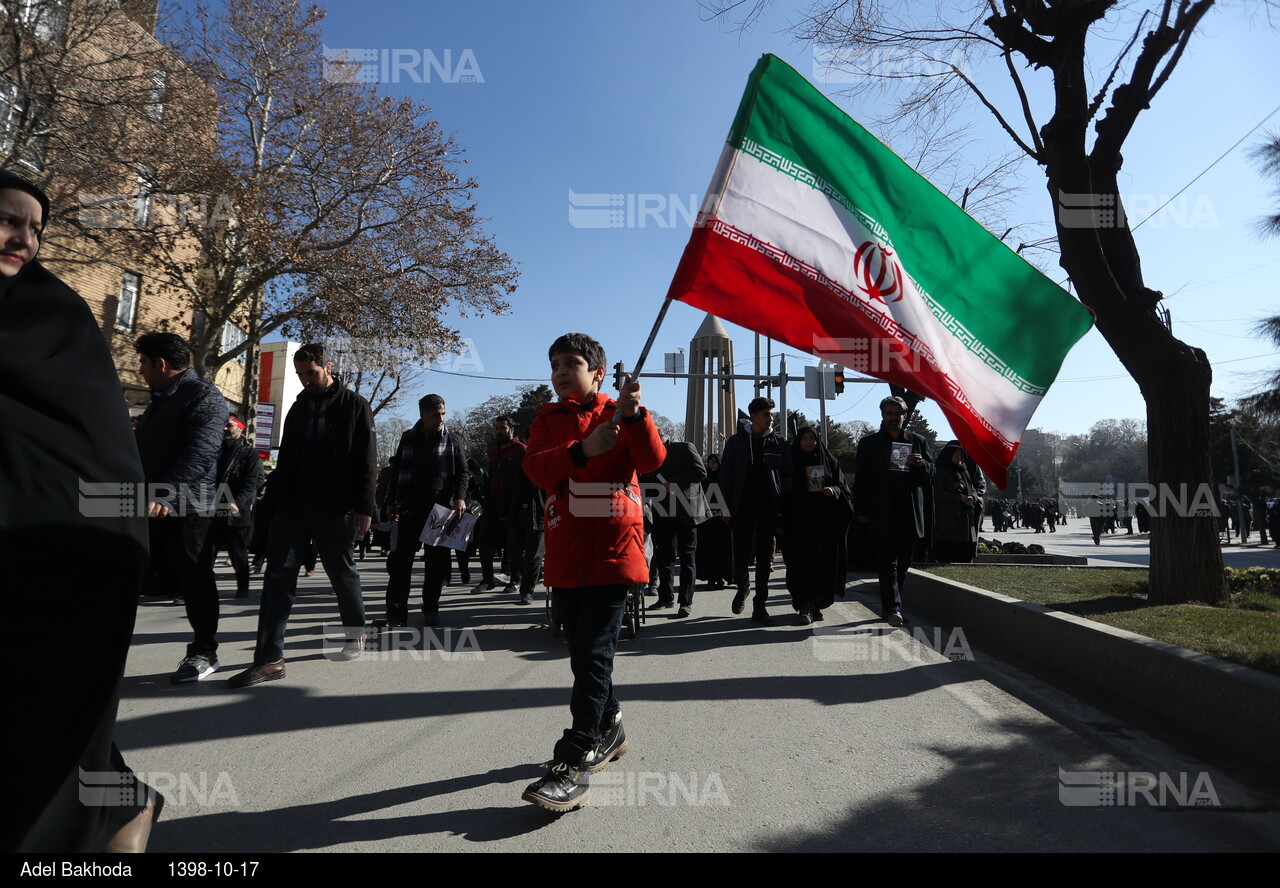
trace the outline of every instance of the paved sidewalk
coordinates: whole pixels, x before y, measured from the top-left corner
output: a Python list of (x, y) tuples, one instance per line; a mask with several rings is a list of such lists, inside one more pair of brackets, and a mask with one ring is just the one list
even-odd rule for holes
[[(796, 626), (778, 570), (770, 608), (781, 624), (765, 630), (729, 613), (730, 591), (699, 591), (690, 620), (652, 615), (637, 639), (620, 644), (615, 675), (632, 751), (593, 780), (590, 807), (558, 818), (519, 800), (568, 720), (569, 673), (563, 646), (549, 635), (541, 604), (525, 608), (498, 592), (470, 596), (462, 585), (445, 590), (440, 630), (412, 629), (398, 636), (403, 645), (350, 663), (329, 661), (323, 631), (338, 615), (322, 571), (303, 582), (286, 641), (287, 677), (255, 688), (231, 690), (225, 680), (250, 663), (258, 597), (235, 600), (224, 568), (219, 673), (204, 682), (175, 688), (167, 682), (190, 634), (180, 606), (143, 603), (124, 685), (117, 738), (131, 766), (165, 788), (169, 803), (151, 843), (157, 851), (564, 851), (1279, 850), (1280, 816), (1273, 797), (1128, 721), (972, 646), (956, 630), (914, 622), (915, 636), (877, 621), (874, 582), (855, 580), (821, 625)], [(1162, 774), (1183, 782), (1182, 797), (1155, 808), (1124, 790), (1125, 775)], [(386, 575), (381, 558), (361, 563), (371, 620), (381, 617)], [(1208, 780), (1220, 806), (1195, 808), (1194, 788)], [(1101, 773), (1121, 779), (1119, 795), (1100, 790)]]

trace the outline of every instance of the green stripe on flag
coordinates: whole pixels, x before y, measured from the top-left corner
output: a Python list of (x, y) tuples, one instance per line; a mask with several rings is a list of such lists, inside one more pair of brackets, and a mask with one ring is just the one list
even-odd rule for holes
[(1091, 314), (1077, 301), (996, 238), (779, 58), (766, 54), (753, 71), (730, 132), (729, 144), (836, 200), (892, 246), (905, 269), (929, 297), (934, 315), (968, 331), (971, 350), (990, 352), (1036, 390), (1050, 386), (1067, 352), (1092, 324)]

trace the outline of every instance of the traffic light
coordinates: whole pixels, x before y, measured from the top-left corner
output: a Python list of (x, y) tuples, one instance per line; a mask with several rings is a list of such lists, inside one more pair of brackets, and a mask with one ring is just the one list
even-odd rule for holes
[(834, 392), (837, 394), (843, 393), (845, 385), (845, 369), (838, 366), (834, 368)]
[(624, 363), (620, 361), (614, 365), (615, 383), (615, 388), (621, 390), (625, 383), (625, 376)]

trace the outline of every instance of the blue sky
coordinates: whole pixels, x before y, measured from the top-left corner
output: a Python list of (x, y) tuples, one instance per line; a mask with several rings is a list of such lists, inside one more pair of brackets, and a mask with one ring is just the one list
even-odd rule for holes
[[(466, 151), (467, 171), (480, 182), (475, 199), (499, 245), (521, 265), (522, 279), (506, 316), (456, 319), (482, 369), (462, 368), (472, 376), (546, 380), (546, 348), (556, 335), (573, 329), (591, 333), (605, 345), (611, 361), (635, 363), (689, 235), (689, 222), (715, 164), (749, 72), (762, 52), (774, 52), (807, 75), (813, 70), (813, 50), (785, 33), (796, 6), (781, 2), (747, 35), (710, 20), (694, 0), (630, 2), (408, 2), (404, 0), (338, 0), (329, 4), (323, 35), (329, 48), (399, 50), (410, 67), (380, 89), (425, 102)], [(1274, 365), (1277, 356), (1249, 331), (1254, 319), (1279, 312), (1280, 242), (1259, 243), (1248, 224), (1275, 203), (1244, 150), (1262, 136), (1260, 130), (1137, 231), (1147, 284), (1166, 293), (1176, 336), (1206, 351), (1214, 365), (1213, 394), (1230, 399), (1246, 393), (1256, 374)], [(1280, 35), (1250, 3), (1212, 11), (1183, 61), (1127, 142), (1122, 186), (1132, 217), (1143, 218), (1197, 175), (1278, 105)], [(1099, 334), (1092, 331), (1074, 350), (1030, 425), (1067, 434), (1081, 432), (1100, 418), (1146, 417), (1141, 395)], [(570, 194), (615, 194), (654, 211), (620, 228), (580, 228), (570, 222)], [(439, 391), (454, 414), (519, 383), (430, 373), (422, 391)], [(662, 354), (687, 346), (703, 315), (679, 303), (670, 310), (647, 368), (661, 370)], [(885, 385), (851, 386), (827, 408), (838, 421), (873, 420)], [(1054, 210), (1036, 167), (1024, 167), (1026, 189), (1010, 221), (1046, 223)], [(672, 419), (684, 420), (684, 386), (652, 379), (645, 384), (645, 402)], [(1006, 151), (1011, 143), (981, 108), (974, 108), (974, 157)], [(1098, 58), (1111, 61), (1131, 32), (1120, 23), (1097, 40)], [(442, 65), (448, 50), (452, 73), (472, 74), (473, 82), (450, 82), (421, 61), (425, 49)], [(739, 366), (749, 373), (753, 335), (731, 326)], [(998, 98), (1007, 96), (1007, 76), (998, 68), (975, 71)], [(836, 97), (842, 108), (864, 123), (878, 107)], [(818, 402), (803, 402), (803, 385), (794, 383), (789, 403), (816, 417)], [(788, 351), (792, 374), (814, 359)], [(946, 425), (937, 408), (925, 406), (926, 415), (940, 432)], [(750, 397), (749, 383), (740, 383), (739, 403)], [(1048, 272), (1058, 282), (1066, 277), (1053, 263)], [(845, 85), (817, 83), (828, 95)]]

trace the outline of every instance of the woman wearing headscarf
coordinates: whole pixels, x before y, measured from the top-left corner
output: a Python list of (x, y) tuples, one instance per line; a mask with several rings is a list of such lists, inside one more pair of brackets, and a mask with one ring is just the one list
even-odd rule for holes
[(706, 460), (707, 476), (701, 483), (707, 503), (710, 519), (699, 525), (696, 557), (699, 579), (706, 581), (710, 589), (722, 589), (733, 580), (732, 553), (732, 540), (729, 526), (719, 519), (725, 499), (719, 488), (720, 460), (718, 454), (710, 454)]
[(981, 496), (970, 477), (962, 447), (958, 442), (953, 441), (944, 446), (937, 459), (934, 477), (933, 552), (936, 561), (952, 563), (972, 563), (976, 551), (977, 531), (973, 518), (975, 506), (981, 508)]
[(6, 170), (0, 174), (0, 560), (12, 619), (4, 646), (11, 683), (9, 746), (11, 803), (4, 830), (4, 849), (23, 852), (88, 852), (142, 850), (161, 799), (134, 778), (112, 741), (123, 671), (133, 629), (138, 594), (148, 562), (147, 519), (128, 506), (139, 501), (143, 473), (117, 373), (97, 322), (84, 300), (35, 260), (50, 208), (43, 190)]
[(847, 568), (846, 533), (853, 516), (850, 492), (837, 461), (820, 440), (815, 429), (805, 426), (796, 435), (796, 445), (791, 450), (793, 461), (792, 486), (784, 501), (783, 518), (785, 530), (783, 540), (787, 571), (787, 584), (800, 624), (805, 625), (824, 619), (822, 611), (831, 606), (837, 594), (843, 591)]

